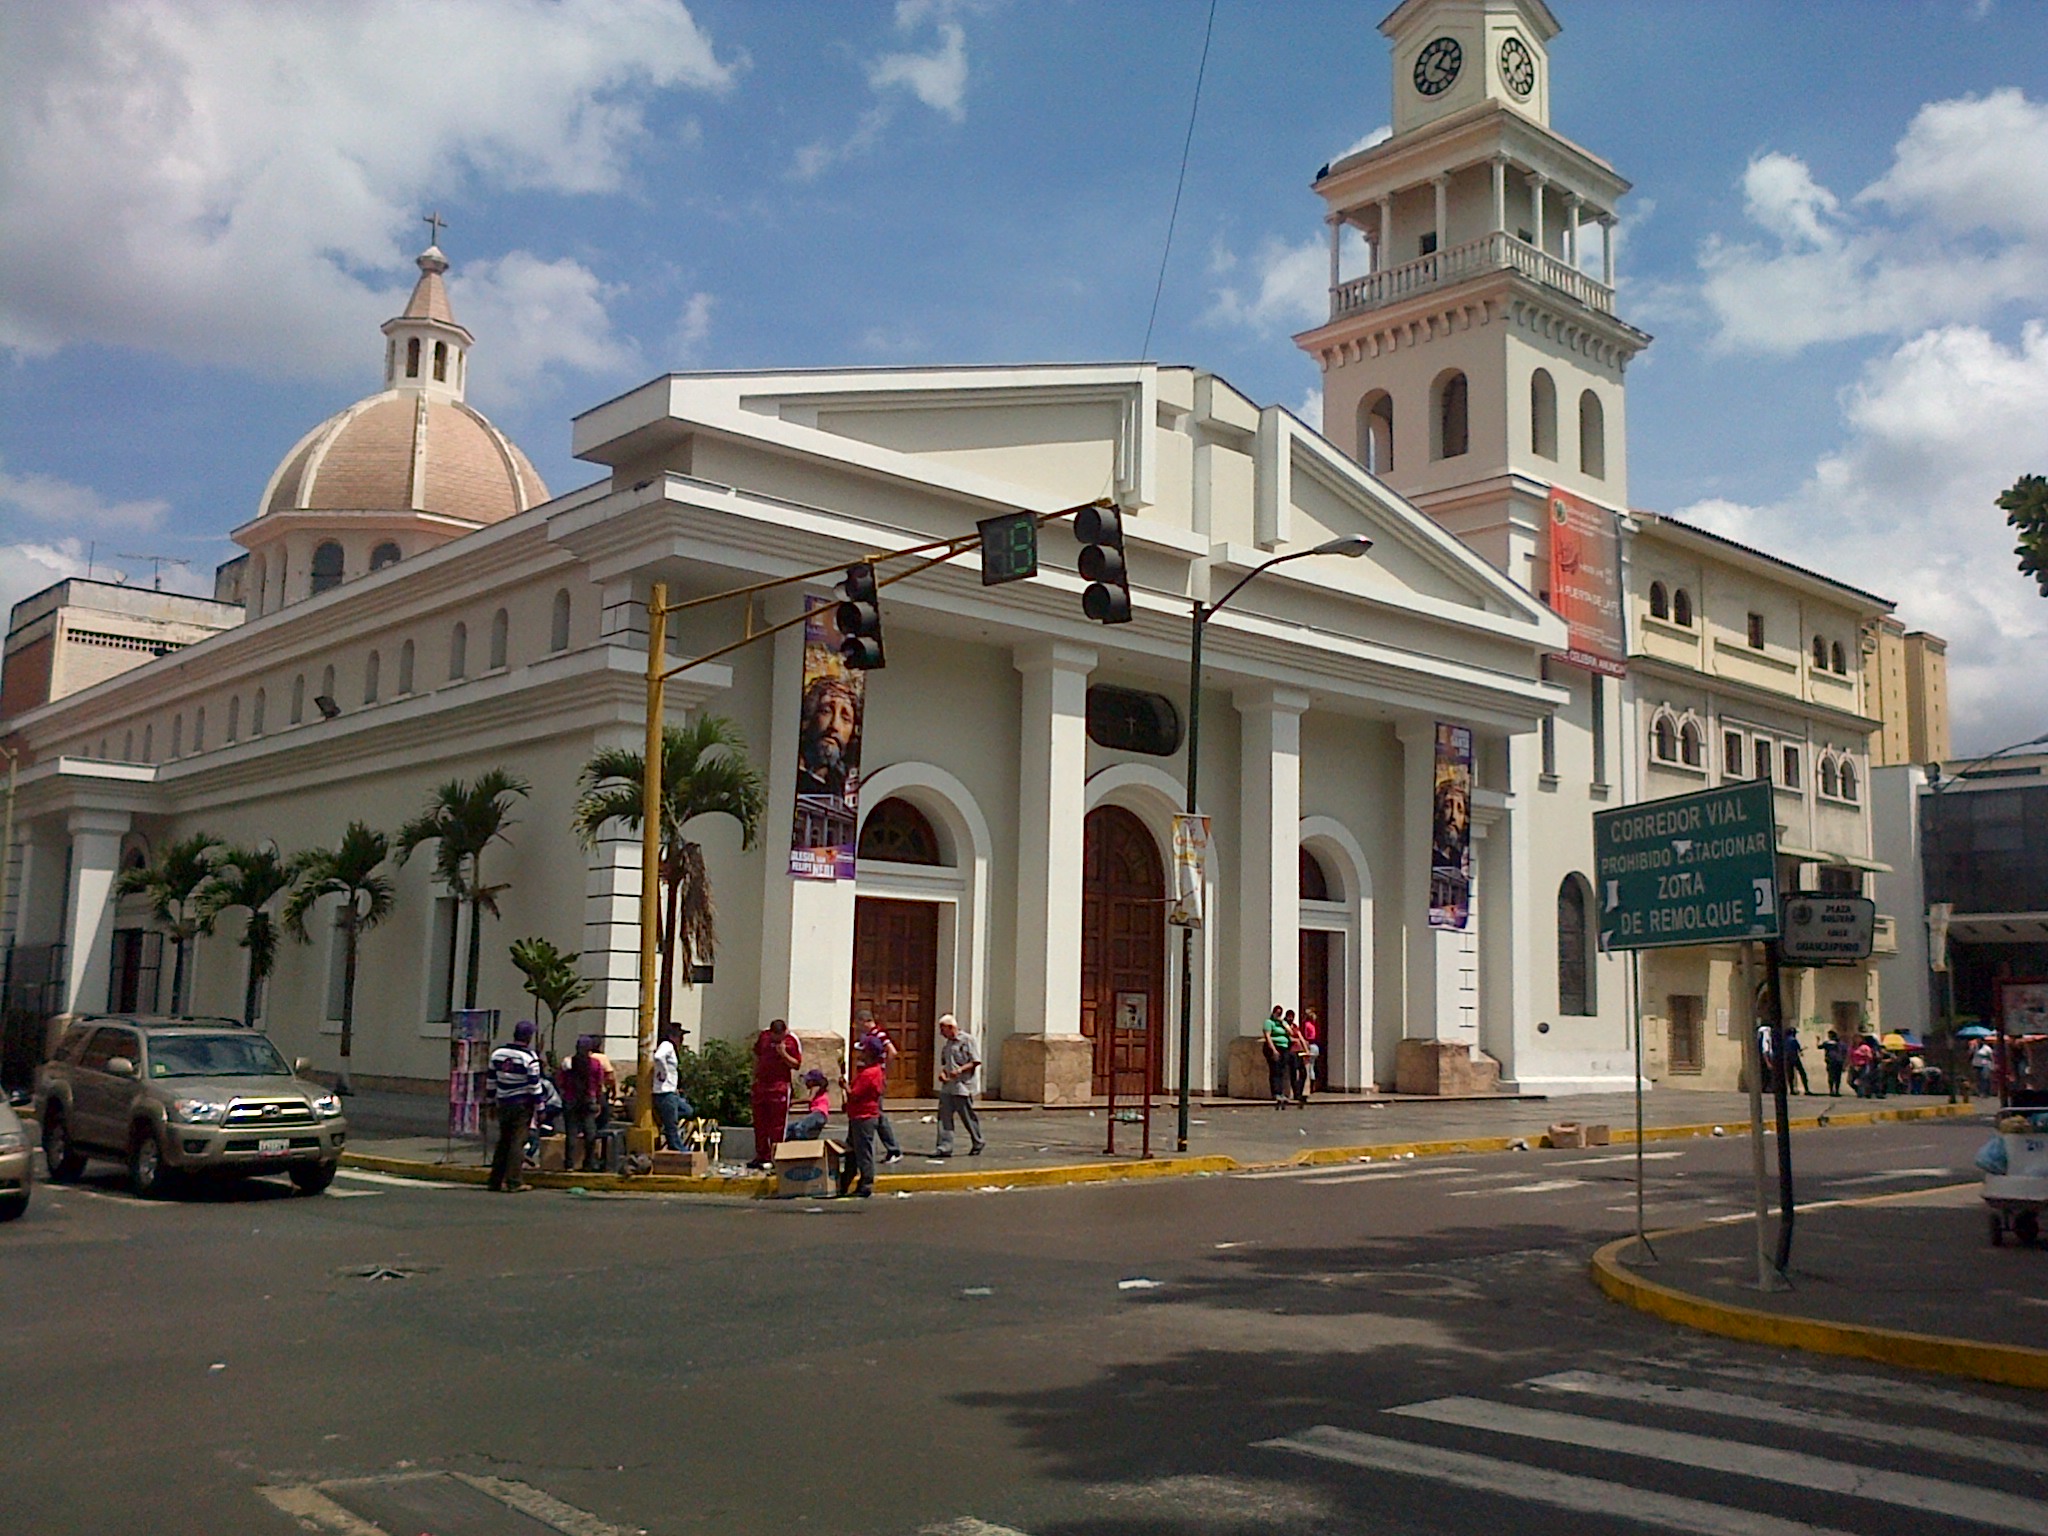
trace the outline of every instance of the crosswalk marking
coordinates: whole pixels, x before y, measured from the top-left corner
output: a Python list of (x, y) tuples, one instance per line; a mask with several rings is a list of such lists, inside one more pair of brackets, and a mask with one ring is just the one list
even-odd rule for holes
[(1724, 1441), (1705, 1436), (1460, 1397), (1448, 1397), (1386, 1410), (1402, 1417), (1590, 1449), (1632, 1455), (1705, 1470), (1726, 1472), (1815, 1491), (1837, 1493), (1934, 1514), (1965, 1518), (2031, 1536), (2048, 1536), (2048, 1504), (1969, 1485), (1865, 1466), (1764, 1445)]
[[(1548, 1160), (1542, 1165), (1547, 1168), (1557, 1168), (1628, 1162), (1636, 1162), (1636, 1154), (1631, 1151), (1581, 1158)], [(1642, 1160), (1646, 1162), (1679, 1159), (1688, 1154), (1678, 1151), (1643, 1152)]]
[[(1753, 1396), (1616, 1377), (1588, 1371), (1569, 1371), (1531, 1380), (1523, 1384), (1541, 1391), (1581, 1394), (1608, 1400), (1657, 1405), (1810, 1431), (1882, 1446), (1897, 1445), (1898, 1433), (1848, 1416), (1792, 1406)], [(2001, 1440), (1917, 1427), (1909, 1438), (1917, 1449), (2040, 1473), (2048, 1473), (2048, 1452)]]
[(1513, 1461), (1499, 1459), (1408, 1441), (1381, 1437), (1319, 1425), (1298, 1435), (1259, 1442), (1261, 1446), (1393, 1473), (1418, 1476), (1460, 1487), (1589, 1514), (1631, 1520), (1697, 1536), (1842, 1536), (1833, 1530), (1768, 1514), (1736, 1509)]
[(1559, 1178), (1491, 1189), (1456, 1190), (1449, 1193), (1454, 1197), (1520, 1195), (1549, 1193), (1584, 1187), (1585, 1181), (1574, 1178)]
[(1881, 1402), (1894, 1407), (1904, 1401), (1962, 1416), (1990, 1419), (2007, 1426), (2025, 1425), (2048, 1430), (2048, 1412), (1998, 1398), (1984, 1397), (1919, 1382), (1847, 1373), (1837, 1374), (1796, 1366), (1746, 1365), (1739, 1367), (1708, 1364), (1696, 1366), (1647, 1361), (1659, 1369), (1696, 1371), (1703, 1375), (1746, 1383), (1775, 1385), (1823, 1395), (1854, 1397)]
[(1470, 1168), (1432, 1168), (1421, 1169), (1384, 1169), (1376, 1171), (1334, 1174), (1303, 1181), (1317, 1188), (1383, 1181), (1417, 1179), (1435, 1175), (1472, 1173)]
[(374, 1170), (344, 1167), (337, 1170), (337, 1178), (342, 1179), (408, 1189), (468, 1189), (476, 1186), (455, 1181), (423, 1179), (393, 1175)]

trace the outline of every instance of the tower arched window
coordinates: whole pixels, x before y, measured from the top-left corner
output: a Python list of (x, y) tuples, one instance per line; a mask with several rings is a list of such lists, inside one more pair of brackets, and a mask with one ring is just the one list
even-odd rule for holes
[(199, 706), (195, 712), (193, 747), (194, 753), (202, 753), (205, 749), (206, 712), (204, 706)]
[(250, 616), (261, 617), (267, 609), (267, 558), (259, 552), (251, 562), (249, 582), (246, 595), (246, 605)]
[(1704, 765), (1703, 734), (1698, 722), (1688, 719), (1681, 724), (1679, 732), (1680, 759), (1686, 766), (1698, 768)]
[(1830, 755), (1825, 754), (1820, 758), (1819, 771), (1819, 788), (1822, 795), (1828, 797), (1838, 797), (1840, 792), (1840, 777), (1835, 759)]
[(231, 745), (238, 741), (240, 732), (240, 695), (232, 695), (229, 703), (226, 732), (226, 742)]
[(328, 539), (315, 547), (311, 563), (310, 592), (314, 596), (332, 589), (342, 583), (344, 568), (344, 552), (340, 543)]
[(336, 674), (334, 666), (330, 664), (323, 669), (319, 691), (316, 697), (316, 706), (318, 698), (324, 698), (331, 701), (336, 699)]
[(406, 377), (411, 378), (419, 378), (421, 358), (421, 341), (417, 338), (410, 338), (407, 343), (407, 354)]
[(1812, 642), (1812, 664), (1815, 671), (1826, 671), (1828, 661), (1827, 642), (1823, 636), (1816, 634)]
[(183, 735), (184, 719), (182, 713), (174, 714), (172, 725), (170, 756), (174, 760), (182, 756), (184, 752)]
[(509, 617), (506, 608), (499, 608), (493, 615), (490, 632), (488, 666), (490, 670), (502, 670), (508, 665), (509, 637)]
[(571, 610), (571, 598), (568, 589), (559, 589), (553, 597), (550, 634), (550, 651), (557, 653), (567, 650), (570, 642)]
[(1661, 620), (1668, 620), (1671, 615), (1669, 596), (1666, 589), (1662, 583), (1652, 581), (1649, 591), (1649, 603), (1651, 617)]
[(1597, 394), (1589, 389), (1582, 393), (1579, 406), (1580, 471), (1589, 478), (1604, 479), (1606, 475), (1604, 408)]
[(1693, 623), (1693, 605), (1689, 592), (1682, 587), (1675, 589), (1672, 599), (1672, 620), (1675, 624), (1689, 628)]
[(381, 662), (380, 653), (376, 650), (371, 650), (366, 661), (363, 691), (363, 703), (367, 705), (377, 703), (379, 698)]
[(1394, 465), (1394, 417), (1391, 397), (1386, 391), (1375, 391), (1365, 397), (1357, 409), (1358, 462), (1370, 473), (1383, 476), (1392, 472)]
[(1839, 765), (1839, 781), (1841, 798), (1854, 804), (1858, 798), (1858, 773), (1853, 761), (1844, 758)]
[(1830, 670), (1837, 675), (1846, 675), (1846, 661), (1844, 648), (1840, 642), (1836, 641), (1831, 644)]
[(445, 382), (447, 375), (448, 348), (445, 341), (435, 341), (433, 358), (433, 376), (435, 380)]
[(123, 744), (122, 761), (131, 762), (135, 760), (134, 747), (134, 733), (131, 726), (124, 734)]
[(402, 643), (399, 655), (397, 683), (397, 691), (400, 696), (410, 695), (414, 688), (415, 643), (410, 638)]
[(1557, 425), (1557, 395), (1554, 381), (1548, 370), (1537, 368), (1531, 376), (1531, 450), (1538, 456), (1554, 461), (1558, 458)]
[(387, 540), (376, 545), (371, 554), (369, 568), (373, 572), (381, 570), (398, 563), (402, 558), (402, 550), (396, 542)]
[(1677, 761), (1677, 732), (1675, 723), (1669, 715), (1660, 712), (1654, 719), (1652, 727), (1652, 755), (1655, 760), (1668, 763)]
[(1466, 375), (1454, 369), (1438, 377), (1433, 390), (1432, 446), (1434, 459), (1447, 459), (1464, 455), (1469, 450), (1469, 388)]
[(251, 716), (251, 737), (260, 737), (264, 734), (267, 697), (266, 690), (259, 686), (253, 698)]
[(1557, 902), (1557, 960), (1559, 1012), (1567, 1016), (1592, 1016), (1596, 1011), (1594, 971), (1590, 962), (1594, 948), (1590, 928), (1591, 903), (1585, 878), (1575, 873), (1566, 876), (1559, 888)]
[(463, 678), (466, 673), (467, 630), (465, 623), (457, 621), (451, 633), (450, 656), (448, 676), (451, 681)]
[(153, 722), (145, 725), (143, 736), (142, 761), (150, 763), (155, 762), (154, 751)]
[(288, 722), (293, 725), (299, 724), (303, 721), (305, 681), (303, 673), (294, 676), (291, 694), (291, 704)]

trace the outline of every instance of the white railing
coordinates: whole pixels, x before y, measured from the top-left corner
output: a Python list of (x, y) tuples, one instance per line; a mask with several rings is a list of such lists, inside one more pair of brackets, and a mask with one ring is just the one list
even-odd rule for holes
[(1405, 264), (1350, 280), (1332, 289), (1331, 319), (1384, 307), (1411, 296), (1445, 287), (1494, 271), (1514, 270), (1603, 313), (1612, 313), (1614, 290), (1560, 259), (1500, 230), (1478, 239)]

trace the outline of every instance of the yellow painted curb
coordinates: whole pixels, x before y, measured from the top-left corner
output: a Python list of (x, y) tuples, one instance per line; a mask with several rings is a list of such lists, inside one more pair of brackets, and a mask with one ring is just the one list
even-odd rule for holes
[[(1591, 1279), (1603, 1293), (1621, 1304), (1680, 1325), (1745, 1342), (1869, 1360), (1890, 1365), (1957, 1376), (2003, 1385), (2048, 1390), (2048, 1350), (1785, 1315), (1697, 1296), (1648, 1279), (1622, 1265), (1619, 1255), (1637, 1240), (1632, 1236), (1615, 1240), (1597, 1250), (1591, 1262)], [(1706, 1230), (1704, 1225), (1650, 1233), (1652, 1240)]]

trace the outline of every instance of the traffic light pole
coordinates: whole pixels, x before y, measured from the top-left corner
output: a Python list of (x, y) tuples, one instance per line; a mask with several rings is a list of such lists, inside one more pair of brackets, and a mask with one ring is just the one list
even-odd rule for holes
[[(1186, 1152), (1189, 1146), (1192, 1037), (1192, 980), (1194, 953), (1194, 928), (1182, 926), (1178, 1056), (1177, 1151)], [(1203, 635), (1208, 616), (1213, 610), (1205, 603), (1196, 600), (1193, 610), (1190, 661), (1185, 811), (1190, 816), (1197, 814), (1200, 709)]]

